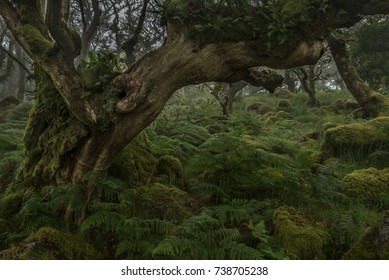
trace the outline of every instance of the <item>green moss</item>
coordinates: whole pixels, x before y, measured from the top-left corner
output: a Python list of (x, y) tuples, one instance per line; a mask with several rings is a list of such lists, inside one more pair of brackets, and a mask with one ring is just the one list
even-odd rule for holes
[(173, 187), (171, 187), (157, 183), (132, 189), (132, 194), (134, 199), (132, 213), (134, 216), (142, 218), (156, 218), (178, 222), (193, 215), (195, 210), (198, 208), (198, 202), (191, 197), (188, 193)]
[(375, 151), (375, 152), (369, 155), (367, 162), (369, 166), (381, 169), (389, 167), (389, 151)]
[(275, 211), (273, 218), (275, 235), (279, 238), (285, 248), (296, 255), (301, 259), (324, 259), (326, 255), (326, 247), (330, 240), (330, 236), (324, 224), (316, 221), (309, 217), (300, 213), (292, 207), (286, 206), (282, 206)]
[(281, 99), (278, 103), (276, 110), (279, 111), (283, 111), (290, 112), (292, 111), (294, 107), (292, 103), (289, 101), (285, 99)]
[(61, 96), (55, 88), (49, 76), (40, 69), (35, 69), (36, 79), (36, 99), (27, 124), (23, 141), (24, 143), (26, 160), (23, 162), (21, 171), (18, 175), (18, 180), (22, 181), (25, 185), (37, 187), (55, 182), (60, 177), (59, 172), (65, 157), (76, 148), (79, 143), (88, 133), (85, 126), (70, 112)]
[(16, 191), (14, 192), (10, 191), (6, 191), (4, 195), (1, 197), (0, 202), (0, 218), (2, 218), (6, 220), (18, 213), (22, 204), (24, 195), (24, 192), (20, 191)]
[(325, 155), (328, 156), (342, 157), (346, 159), (364, 160), (372, 153), (378, 150), (389, 150), (389, 117), (380, 117), (364, 123), (354, 123), (356, 124), (343, 125), (328, 129), (325, 134), (324, 142), (322, 146), (322, 150)]
[(286, 2), (283, 6), (281, 12), (283, 20), (291, 20), (304, 21), (308, 19), (308, 13), (310, 5), (310, 1), (308, 0), (286, 0)]
[(389, 206), (389, 168), (381, 170), (373, 168), (369, 168), (367, 169), (357, 170), (345, 176), (343, 180), (346, 184), (343, 189), (343, 192), (352, 198), (356, 199), (361, 202), (366, 204), (367, 206), (380, 208), (382, 207)]
[(255, 113), (262, 115), (264, 115), (274, 110), (269, 106), (263, 103), (257, 102), (252, 104), (247, 107), (247, 111)]
[(23, 31), (25, 35), (25, 37), (31, 48), (33, 52), (44, 54), (48, 54), (53, 47), (54, 46), (53, 42), (44, 37), (39, 29), (32, 25), (28, 24), (27, 24), (23, 26)]
[(287, 89), (282, 88), (278, 88), (274, 93), (273, 95), (279, 98), (284, 99), (288, 99), (293, 98), (293, 94)]
[(64, 260), (99, 259), (100, 257), (95, 248), (81, 237), (73, 234), (46, 227), (42, 227), (35, 233), (31, 235), (19, 244), (1, 252), (0, 257), (2, 259), (27, 260)]
[(354, 244), (348, 252), (344, 255), (343, 259), (372, 260), (389, 260), (389, 214), (386, 212), (386, 216), (374, 226), (369, 229), (356, 244)]

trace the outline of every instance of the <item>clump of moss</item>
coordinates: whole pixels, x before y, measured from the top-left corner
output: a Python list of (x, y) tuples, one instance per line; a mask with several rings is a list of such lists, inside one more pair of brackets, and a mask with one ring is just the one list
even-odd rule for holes
[(49, 40), (43, 36), (39, 29), (32, 25), (28, 24), (27, 24), (23, 26), (23, 30), (25, 35), (25, 37), (31, 47), (32, 51), (39, 53), (46, 54), (50, 52), (54, 45), (52, 41)]
[(285, 99), (281, 99), (278, 103), (276, 110), (278, 111), (282, 111), (291, 112), (294, 107), (292, 103), (289, 101)]
[(325, 116), (334, 114), (338, 114), (339, 112), (336, 106), (334, 105), (331, 105), (327, 106), (322, 106), (318, 108), (315, 111), (316, 114), (321, 116)]
[(389, 213), (386, 213), (385, 217), (374, 226), (369, 229), (362, 237), (359, 242), (353, 245), (349, 251), (344, 255), (343, 259), (383, 260), (389, 260)]
[(348, 113), (360, 108), (360, 106), (356, 101), (345, 99), (338, 99), (331, 103), (331, 106), (336, 107), (337, 111), (348, 112)]
[(378, 150), (389, 150), (389, 117), (380, 117), (364, 123), (358, 123), (338, 126), (334, 128), (327, 129), (322, 147), (323, 153), (327, 156), (343, 157), (343, 158), (347, 159), (364, 160), (372, 153)]
[(54, 228), (42, 227), (19, 244), (8, 249), (0, 253), (0, 259), (29, 260), (62, 260), (99, 259), (101, 258), (94, 247), (81, 237), (77, 235), (65, 232), (62, 232)]
[(261, 114), (259, 115), (264, 115), (272, 111), (273, 109), (269, 106), (263, 103), (257, 102), (252, 104), (247, 107), (247, 111), (254, 113)]
[(2, 218), (6, 220), (15, 215), (19, 210), (21, 205), (22, 205), (24, 194), (24, 192), (20, 191), (6, 191), (4, 195), (1, 197), (0, 202), (0, 218)]
[(295, 208), (287, 206), (282, 206), (275, 211), (273, 217), (274, 229), (274, 233), (280, 240), (285, 248), (296, 255), (301, 259), (324, 259), (326, 255), (326, 247), (330, 240), (330, 236), (324, 224), (316, 221), (309, 217), (298, 212)]
[(131, 191), (133, 198), (133, 205), (132, 214), (137, 217), (146, 218), (157, 218), (174, 222), (181, 221), (193, 215), (198, 207), (198, 202), (187, 193), (179, 189), (161, 184), (156, 183), (149, 185), (136, 188)]
[(310, 1), (308, 0), (286, 0), (286, 1), (281, 11), (282, 17), (284, 20), (305, 21), (308, 19), (308, 9), (310, 6)]
[(293, 98), (293, 94), (287, 89), (283, 88), (278, 88), (274, 93), (273, 95), (279, 98), (284, 99), (288, 99)]
[(368, 206), (375, 206), (380, 208), (384, 206), (389, 206), (389, 168), (381, 170), (374, 168), (365, 169), (357, 170), (345, 176), (342, 180), (346, 183), (343, 190), (348, 196), (364, 203)]
[(376, 151), (370, 155), (369, 156), (367, 162), (369, 166), (381, 169), (389, 167), (389, 151)]

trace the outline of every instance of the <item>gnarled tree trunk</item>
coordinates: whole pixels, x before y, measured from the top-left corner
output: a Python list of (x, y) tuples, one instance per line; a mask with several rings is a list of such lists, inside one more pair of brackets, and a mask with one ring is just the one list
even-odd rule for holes
[(367, 86), (362, 80), (354, 68), (345, 42), (332, 36), (330, 36), (327, 40), (340, 74), (348, 89), (362, 108), (364, 112), (364, 117), (375, 117), (385, 115), (389, 115), (389, 98), (376, 92)]

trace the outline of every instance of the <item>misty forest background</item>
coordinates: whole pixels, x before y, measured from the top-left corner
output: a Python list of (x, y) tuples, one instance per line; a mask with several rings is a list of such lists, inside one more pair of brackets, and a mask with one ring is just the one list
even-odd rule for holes
[[(58, 182), (39, 187), (18, 187), (26, 157), (26, 126), (30, 122), (39, 84), (34, 63), (15, 39), (4, 20), (0, 17), (0, 259), (389, 259), (389, 111), (373, 114), (364, 110), (342, 78), (329, 45), (325, 43), (325, 52), (316, 64), (286, 69), (255, 68), (259, 71), (282, 78), (278, 85), (256, 87), (242, 81), (234, 83), (210, 82), (184, 87), (175, 92), (155, 121), (135, 137), (115, 158), (105, 176), (87, 173), (79, 183)], [(107, 1), (71, 1), (70, 26), (82, 34), (83, 46), (75, 63), (91, 87), (98, 87), (115, 73), (124, 72), (145, 53), (163, 46), (166, 34), (161, 22), (159, 1)], [(345, 45), (356, 73), (370, 89), (384, 96), (389, 95), (389, 17), (385, 15), (366, 16), (352, 27), (337, 31)], [(93, 187), (94, 193), (85, 194), (83, 184)], [(58, 145), (47, 141), (47, 145)]]

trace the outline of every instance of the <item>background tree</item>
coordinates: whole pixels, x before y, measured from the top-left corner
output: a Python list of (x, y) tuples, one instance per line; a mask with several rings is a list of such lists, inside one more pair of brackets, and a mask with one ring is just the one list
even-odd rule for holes
[(354, 40), (350, 42), (350, 51), (352, 59), (357, 71), (363, 80), (368, 83), (369, 86), (375, 90), (385, 94), (389, 87), (389, 17), (380, 15), (367, 18), (354, 28), (353, 35)]
[(26, 59), (24, 51), (22, 49), (12, 36), (5, 24), (3, 20), (0, 19), (0, 88), (1, 96), (10, 95), (15, 95), (18, 99), (23, 100), (25, 96), (26, 86), (26, 74), (31, 75), (30, 66)]
[(233, 111), (233, 103), (236, 102), (237, 94), (244, 88), (248, 85), (256, 87), (261, 87), (273, 93), (275, 89), (281, 85), (283, 80), (282, 76), (271, 70), (259, 70), (251, 69), (250, 71), (251, 73), (247, 79), (247, 81), (241, 81), (233, 83), (216, 83), (211, 91), (211, 93), (218, 101), (221, 107), (222, 107), (223, 115), (228, 117)]
[(376, 117), (382, 115), (388, 115), (389, 111), (389, 99), (385, 96), (376, 92), (365, 83), (359, 75), (352, 63), (351, 57), (347, 48), (347, 42), (344, 37), (338, 34), (338, 36), (335, 35), (329, 36), (328, 41), (329, 45), (339, 71), (347, 87), (363, 110), (365, 117)]

